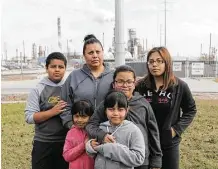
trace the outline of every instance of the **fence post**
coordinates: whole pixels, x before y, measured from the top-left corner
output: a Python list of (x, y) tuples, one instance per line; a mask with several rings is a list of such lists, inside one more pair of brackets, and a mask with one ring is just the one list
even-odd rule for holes
[(188, 78), (189, 76), (189, 60), (187, 56), (185, 64), (185, 77)]
[(217, 58), (218, 59), (216, 54), (216, 58), (215, 65), (216, 65), (215, 70), (215, 77), (218, 78), (218, 62)]

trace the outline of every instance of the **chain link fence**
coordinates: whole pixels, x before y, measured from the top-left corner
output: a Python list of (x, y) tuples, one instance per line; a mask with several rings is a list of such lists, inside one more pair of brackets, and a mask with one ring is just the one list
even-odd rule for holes
[[(218, 63), (215, 61), (209, 61), (211, 62), (205, 61), (199, 61), (179, 60), (175, 60), (177, 61), (173, 61), (173, 70), (176, 76), (182, 78), (189, 78), (187, 77), (194, 78), (213, 78), (218, 77)], [(127, 62), (126, 64), (131, 66), (131, 67), (135, 69), (137, 76), (143, 76), (146, 74), (147, 74), (146, 62)]]

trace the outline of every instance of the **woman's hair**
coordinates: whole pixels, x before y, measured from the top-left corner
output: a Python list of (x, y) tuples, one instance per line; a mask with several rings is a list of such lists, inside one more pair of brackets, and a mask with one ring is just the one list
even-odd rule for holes
[[(169, 87), (176, 83), (176, 79), (173, 72), (172, 65), (172, 59), (170, 54), (168, 50), (166, 49), (168, 48), (162, 47), (155, 47), (153, 48), (148, 52), (147, 57), (147, 63), (152, 53), (156, 52), (160, 53), (159, 54), (162, 58), (165, 64), (165, 70), (163, 74), (163, 82), (164, 80), (163, 89), (165, 90)], [(147, 65), (148, 73), (147, 77), (149, 81), (153, 80), (153, 76), (150, 72), (148, 67)]]
[(136, 75), (134, 69), (130, 66), (126, 65), (122, 65), (116, 68), (114, 73), (113, 76), (113, 81), (114, 81), (118, 73), (123, 72), (132, 72), (134, 77), (134, 81), (136, 79)]
[(102, 48), (103, 51), (103, 47), (101, 43), (93, 34), (90, 34), (85, 36), (83, 42), (84, 40), (83, 51), (83, 55), (85, 55), (86, 46), (90, 44), (92, 44), (96, 43), (100, 44), (100, 45)]
[(82, 100), (75, 102), (71, 110), (71, 112), (72, 116), (78, 113), (79, 113), (80, 116), (85, 116), (85, 115), (89, 116), (93, 116), (91, 115), (95, 112), (94, 111), (93, 107), (90, 101), (88, 100)]
[(108, 92), (105, 98), (104, 102), (104, 106), (105, 110), (108, 108), (113, 108), (116, 104), (118, 107), (119, 108), (123, 108), (127, 109), (128, 107), (128, 101), (126, 96), (122, 91), (112, 90)]

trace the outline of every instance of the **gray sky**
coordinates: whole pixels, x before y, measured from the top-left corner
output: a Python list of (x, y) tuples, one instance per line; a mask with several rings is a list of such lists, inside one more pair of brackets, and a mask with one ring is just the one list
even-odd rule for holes
[[(2, 51), (6, 48), (8, 52), (8, 57), (16, 55), (16, 48), (23, 52), (22, 42), (25, 41), (26, 54), (31, 55), (32, 42), (38, 45), (47, 46), (51, 52), (57, 49), (57, 17), (61, 17), (62, 35), (63, 51), (66, 51), (66, 45), (67, 39), (73, 39), (69, 45), (71, 49), (81, 52), (83, 44), (83, 39), (86, 34), (91, 33), (95, 34), (97, 38), (101, 41), (103, 32), (106, 52), (112, 43), (114, 20), (114, 6), (115, 0), (30, 0), (5, 0), (2, 4), (2, 32), (1, 30), (2, 37), (1, 41)], [(209, 36), (212, 32), (212, 46), (218, 48), (218, 17), (217, 12), (218, 4), (218, 0), (170, 0), (167, 5), (167, 46), (173, 56), (199, 56), (200, 52), (200, 43), (203, 45), (202, 51), (208, 54), (209, 48)], [(162, 40), (162, 45), (164, 45), (164, 0), (124, 0), (124, 5), (125, 43), (128, 39), (128, 28), (136, 28), (137, 37), (141, 39), (147, 39), (149, 49), (153, 46), (160, 46), (160, 37)], [(160, 30), (162, 30), (162, 36), (160, 36)], [(162, 24), (162, 29), (159, 28)]]

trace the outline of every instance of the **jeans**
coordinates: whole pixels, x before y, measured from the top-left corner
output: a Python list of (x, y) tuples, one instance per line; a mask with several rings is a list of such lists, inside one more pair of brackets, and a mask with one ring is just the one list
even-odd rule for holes
[(32, 159), (32, 169), (68, 169), (68, 163), (66, 162), (65, 161), (62, 155), (63, 150), (64, 142), (45, 142), (35, 141), (33, 142)]
[(133, 169), (148, 169), (150, 168), (146, 165), (141, 165), (143, 166), (136, 167)]
[(163, 147), (162, 151), (163, 155), (162, 160), (162, 169), (179, 169), (179, 156), (180, 158), (179, 150), (179, 144), (175, 145), (172, 145), (174, 146), (164, 149)]

